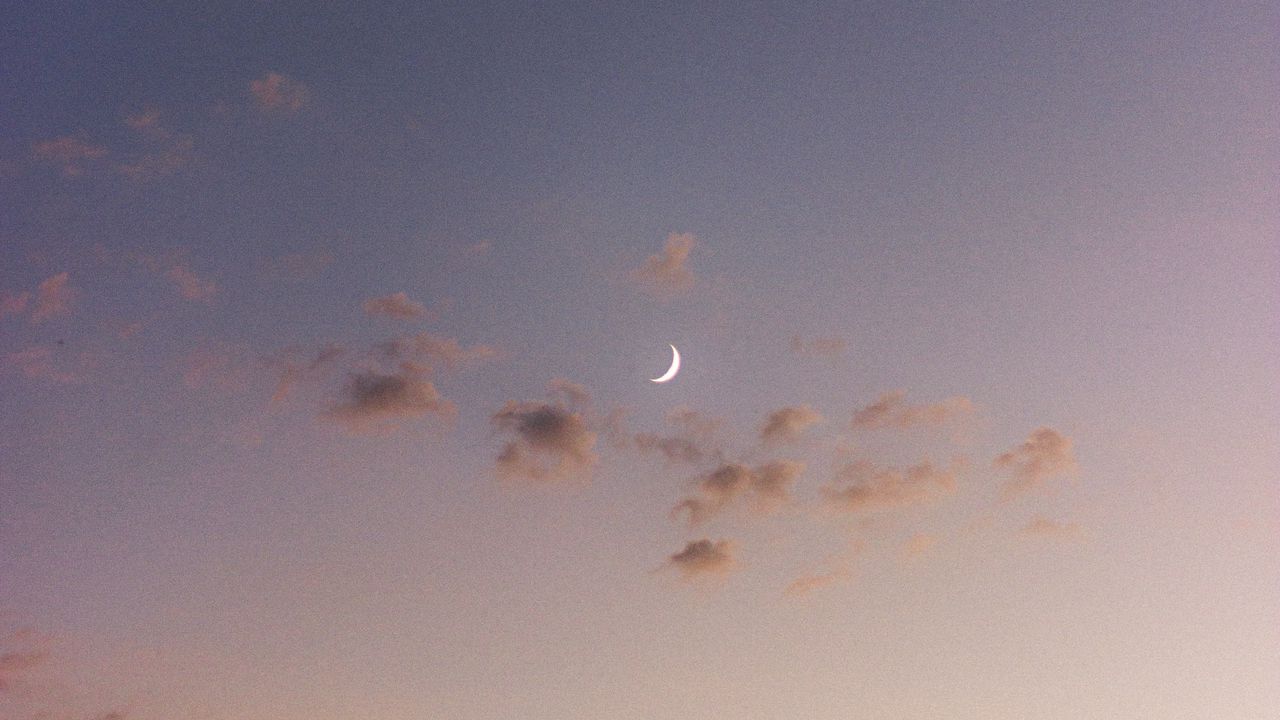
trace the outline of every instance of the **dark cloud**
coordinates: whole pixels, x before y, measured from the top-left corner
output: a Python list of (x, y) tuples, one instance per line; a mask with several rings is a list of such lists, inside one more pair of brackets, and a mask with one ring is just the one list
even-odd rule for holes
[(343, 392), (343, 401), (331, 406), (325, 413), (327, 417), (343, 423), (353, 432), (361, 432), (373, 429), (393, 429), (397, 421), (415, 419), (430, 415), (451, 420), (457, 412), (453, 403), (442, 398), (432, 382), (426, 379), (424, 369), (406, 362), (396, 373), (386, 373), (370, 370), (350, 374)]
[(734, 556), (736, 545), (733, 541), (725, 539), (714, 541), (707, 538), (688, 542), (682, 550), (669, 556), (668, 563), (679, 570), (684, 578), (690, 580), (706, 576), (722, 576), (732, 571), (736, 564)]
[(797, 440), (806, 429), (822, 421), (823, 417), (807, 405), (785, 407), (770, 413), (760, 432), (761, 439), (768, 443), (791, 442)]
[(967, 397), (955, 396), (934, 404), (918, 405), (908, 405), (905, 401), (906, 393), (902, 391), (894, 391), (883, 395), (873, 403), (857, 411), (854, 415), (851, 426), (855, 429), (907, 429), (919, 426), (936, 426), (968, 416), (973, 412), (973, 404)]
[(726, 463), (699, 478), (697, 486), (697, 495), (684, 499), (672, 509), (672, 515), (687, 513), (690, 526), (698, 526), (728, 507), (739, 497), (749, 496), (752, 510), (758, 513), (769, 513), (789, 502), (791, 487), (804, 468), (804, 463), (787, 460), (767, 462), (753, 469), (739, 463)]
[[(501, 477), (548, 481), (589, 478), (597, 459), (594, 448), (598, 434), (589, 429), (587, 422), (582, 414), (565, 406), (558, 398), (547, 402), (535, 401), (510, 401), (492, 417), (492, 423), (500, 431), (513, 434), (514, 438), (507, 442), (497, 459), (497, 471)], [(551, 391), (553, 395), (564, 390), (565, 385), (552, 382)], [(573, 386), (585, 396), (586, 390)]]
[(694, 275), (686, 266), (687, 260), (696, 241), (694, 235), (686, 233), (672, 233), (667, 237), (662, 253), (649, 256), (642, 267), (632, 272), (632, 277), (644, 287), (659, 296), (669, 296), (689, 290), (694, 281)]
[(940, 469), (928, 461), (901, 470), (894, 468), (878, 468), (868, 461), (858, 461), (844, 466), (838, 471), (836, 483), (823, 487), (821, 491), (828, 505), (844, 511), (855, 511), (913, 505), (929, 502), (954, 492), (956, 484), (956, 469)]
[(1008, 499), (1039, 487), (1050, 477), (1073, 472), (1076, 468), (1071, 439), (1048, 427), (1040, 427), (1033, 431), (1025, 441), (1016, 447), (998, 456), (993, 463), (996, 468), (1008, 470), (1013, 475), (1002, 491), (1003, 498)]

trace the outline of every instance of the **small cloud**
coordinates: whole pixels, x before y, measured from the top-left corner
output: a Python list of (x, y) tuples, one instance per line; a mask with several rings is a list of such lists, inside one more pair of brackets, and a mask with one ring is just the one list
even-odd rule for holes
[(43, 280), (38, 286), (35, 301), (30, 318), (31, 324), (38, 324), (50, 319), (69, 315), (77, 293), (70, 285), (68, 272), (63, 272)]
[(669, 565), (678, 569), (685, 580), (692, 580), (708, 576), (723, 576), (733, 571), (736, 566), (734, 555), (737, 546), (733, 541), (725, 539), (714, 541), (707, 538), (688, 542), (682, 550), (668, 557)]
[(1013, 477), (1002, 489), (1002, 497), (1007, 500), (1039, 487), (1050, 477), (1074, 472), (1077, 466), (1073, 453), (1071, 439), (1048, 427), (1040, 427), (1033, 431), (1027, 439), (1018, 446), (998, 456), (992, 464), (997, 468), (1009, 470)]
[(1081, 534), (1081, 528), (1077, 522), (1063, 522), (1041, 517), (1036, 517), (1018, 530), (1018, 535), (1030, 538), (1044, 538), (1065, 539), (1078, 538)]
[(309, 91), (302, 83), (275, 72), (269, 72), (263, 77), (250, 82), (250, 92), (260, 109), (271, 111), (297, 111), (308, 101)]
[(369, 316), (378, 316), (401, 320), (411, 320), (429, 317), (428, 309), (421, 303), (410, 299), (405, 292), (401, 291), (388, 295), (365, 300), (362, 306), (365, 314)]
[(14, 316), (22, 314), (27, 308), (31, 295), (29, 292), (11, 293), (7, 292), (0, 292), (0, 319), (10, 316)]
[(369, 370), (350, 374), (343, 392), (343, 401), (333, 405), (324, 413), (326, 417), (346, 424), (351, 433), (393, 429), (398, 421), (416, 419), (432, 414), (450, 421), (457, 413), (453, 403), (442, 398), (432, 382), (426, 379), (422, 369), (406, 362), (398, 371), (391, 373)]
[(222, 391), (236, 391), (245, 389), (249, 383), (249, 372), (251, 365), (244, 348), (227, 343), (213, 343), (195, 348), (184, 357), (182, 363), (183, 368), (182, 383), (186, 388), (193, 390), (212, 388)]
[(799, 336), (792, 336), (790, 346), (793, 352), (802, 356), (832, 360), (839, 358), (845, 353), (846, 343), (841, 337), (815, 337), (809, 340), (805, 340)]
[(433, 365), (439, 363), (450, 369), (462, 365), (492, 358), (497, 355), (497, 350), (491, 346), (483, 345), (461, 346), (456, 339), (440, 337), (424, 332), (416, 335), (396, 337), (378, 344), (377, 348), (385, 358), (396, 360), (406, 360)]
[(480, 257), (488, 254), (492, 248), (492, 241), (485, 239), (471, 244), (464, 249), (464, 255), (471, 257)]
[(491, 418), (494, 428), (516, 436), (506, 443), (497, 459), (497, 473), (504, 478), (520, 478), (538, 481), (557, 481), (589, 478), (597, 459), (594, 449), (598, 434), (590, 430), (583, 414), (566, 407), (558, 398), (548, 402), (530, 401), (509, 401)]
[(218, 285), (213, 281), (199, 276), (184, 265), (174, 265), (165, 273), (165, 277), (175, 285), (184, 299), (203, 302), (209, 302), (218, 292)]
[(35, 143), (32, 149), (34, 157), (39, 160), (60, 166), (65, 176), (76, 176), (83, 174), (86, 161), (99, 160), (109, 153), (105, 147), (91, 144), (82, 134), (78, 136), (67, 135)]
[(893, 468), (878, 468), (866, 461), (855, 461), (838, 470), (837, 480), (845, 485), (826, 485), (821, 491), (828, 505), (843, 511), (857, 511), (924, 504), (955, 491), (956, 483), (956, 469), (940, 469), (928, 461), (900, 470)]
[(334, 262), (334, 257), (332, 253), (325, 251), (319, 251), (310, 253), (290, 253), (259, 261), (259, 271), (264, 275), (295, 280), (306, 279), (317, 275)]
[(28, 629), (22, 629), (0, 638), (0, 696), (10, 692), (18, 680), (28, 671), (46, 662), (49, 656), (48, 639)]
[(955, 396), (934, 404), (918, 405), (908, 405), (905, 401), (906, 393), (902, 391), (894, 391), (883, 395), (873, 403), (855, 413), (852, 422), (853, 429), (882, 429), (887, 428), (903, 430), (921, 426), (938, 426), (969, 415), (973, 412), (973, 404), (967, 397)]
[(728, 507), (739, 497), (749, 495), (752, 501), (752, 510), (761, 514), (772, 512), (790, 501), (790, 488), (806, 466), (802, 463), (788, 460), (768, 462), (753, 469), (739, 463), (727, 463), (700, 477), (698, 481), (698, 494), (683, 500), (672, 509), (672, 515), (687, 513), (690, 526), (695, 527), (702, 524)]
[(160, 114), (158, 110), (152, 108), (148, 108), (138, 113), (126, 116), (124, 121), (127, 126), (135, 130), (144, 131), (158, 127), (159, 123)]
[(917, 533), (908, 539), (904, 544), (901, 550), (901, 558), (904, 560), (913, 560), (919, 558), (931, 550), (936, 543), (936, 538), (932, 535), (924, 533)]
[(663, 436), (653, 433), (639, 433), (634, 438), (635, 447), (642, 452), (657, 452), (663, 455), (668, 462), (680, 462), (690, 464), (697, 464), (709, 457), (718, 456), (718, 451), (711, 449), (721, 424), (719, 419), (706, 416), (688, 407), (680, 407), (668, 413), (666, 421), (676, 429), (675, 435)]
[(75, 383), (82, 379), (79, 375), (61, 368), (52, 347), (45, 345), (37, 345), (18, 351), (10, 352), (3, 355), (3, 361), (0, 366), (17, 372), (29, 379), (44, 380), (59, 384)]
[(783, 596), (795, 598), (805, 596), (816, 590), (848, 579), (851, 574), (847, 568), (838, 568), (831, 571), (800, 575), (787, 585), (783, 592)]
[(770, 413), (760, 432), (761, 439), (767, 443), (795, 442), (806, 429), (822, 421), (823, 417), (807, 405), (785, 407)]
[(264, 359), (268, 366), (278, 369), (280, 374), (270, 402), (276, 404), (286, 399), (298, 382), (311, 379), (321, 374), (345, 353), (345, 348), (336, 344), (330, 343), (323, 346), (316, 352), (308, 356), (304, 356), (301, 350), (295, 347), (287, 348), (273, 356)]
[(694, 235), (687, 233), (672, 233), (667, 237), (662, 253), (649, 256), (642, 267), (632, 272), (632, 278), (656, 295), (665, 297), (683, 292), (689, 289), (694, 281), (694, 275), (686, 266), (689, 255), (696, 241)]
[(166, 279), (179, 293), (184, 299), (208, 303), (216, 296), (220, 288), (215, 281), (201, 276), (191, 269), (183, 257), (186, 253), (172, 252), (164, 255), (152, 255), (140, 253), (132, 254), (132, 259), (149, 272)]

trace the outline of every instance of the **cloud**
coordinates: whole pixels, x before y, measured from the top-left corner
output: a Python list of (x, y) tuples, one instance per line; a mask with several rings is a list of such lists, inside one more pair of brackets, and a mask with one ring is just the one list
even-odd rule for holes
[(667, 237), (662, 253), (649, 256), (642, 267), (632, 272), (632, 278), (655, 294), (661, 296), (669, 296), (688, 290), (694, 282), (694, 275), (686, 266), (687, 259), (695, 243), (695, 237), (691, 234), (672, 233)]
[(271, 111), (298, 111), (309, 99), (309, 90), (301, 83), (276, 72), (270, 72), (261, 78), (250, 82), (250, 92), (260, 109)]
[(48, 639), (28, 629), (21, 629), (0, 638), (0, 696), (13, 689), (15, 682), (29, 670), (46, 662), (49, 656), (48, 647)]
[(1058, 475), (1073, 472), (1076, 468), (1071, 439), (1048, 427), (1040, 427), (1033, 431), (1023, 443), (995, 458), (993, 465), (997, 468), (1009, 470), (1013, 477), (1002, 489), (1002, 497), (1007, 500), (1041, 486), (1046, 479)]
[(158, 127), (160, 115), (159, 111), (153, 108), (147, 108), (141, 112), (131, 115), (126, 116), (124, 121), (127, 126), (135, 130), (142, 131), (149, 130)]
[(378, 344), (377, 349), (387, 358), (395, 360), (410, 360), (434, 365), (438, 363), (450, 369), (461, 365), (494, 357), (497, 353), (495, 348), (485, 345), (461, 346), (456, 339), (440, 337), (424, 332), (416, 335), (396, 337)]
[(1019, 529), (1018, 535), (1031, 538), (1035, 537), (1042, 538), (1068, 539), (1079, 537), (1082, 530), (1077, 522), (1062, 522), (1042, 517), (1036, 517)]
[(915, 505), (933, 501), (942, 496), (954, 492), (956, 484), (955, 468), (942, 470), (928, 461), (901, 470), (893, 468), (879, 468), (866, 461), (856, 461), (841, 468), (837, 474), (837, 481), (846, 485), (831, 484), (820, 489), (829, 506), (845, 511), (857, 511)]
[(847, 568), (837, 568), (827, 572), (812, 573), (801, 575), (788, 584), (782, 594), (788, 597), (801, 597), (819, 589), (847, 579), (852, 575)]
[(182, 361), (183, 370), (182, 381), (184, 386), (193, 390), (209, 387), (222, 391), (236, 391), (245, 389), (249, 384), (251, 363), (244, 348), (233, 344), (222, 342), (214, 342), (194, 349), (185, 356)]
[(722, 422), (717, 418), (713, 418), (686, 407), (679, 407), (667, 413), (666, 422), (677, 430), (674, 435), (664, 436), (653, 433), (638, 433), (634, 438), (635, 447), (642, 452), (656, 452), (662, 454), (668, 462), (681, 462), (689, 464), (697, 464), (709, 457), (719, 457), (719, 451), (711, 448)]
[(840, 337), (815, 337), (810, 340), (805, 340), (798, 336), (792, 336), (790, 346), (793, 352), (803, 356), (833, 360), (842, 356), (846, 348), (846, 342)]
[(267, 276), (284, 278), (294, 280), (307, 279), (317, 275), (334, 262), (334, 255), (326, 250), (308, 253), (290, 253), (270, 258), (265, 258), (259, 261), (258, 266), (259, 272)]
[(699, 477), (697, 486), (698, 494), (680, 501), (672, 510), (673, 517), (686, 512), (691, 528), (700, 525), (730, 506), (739, 497), (750, 496), (753, 511), (761, 514), (771, 512), (784, 505), (790, 501), (790, 489), (797, 477), (803, 472), (805, 465), (797, 461), (779, 460), (764, 464), (753, 469), (739, 463), (727, 463)]
[[(496, 460), (498, 476), (505, 478), (520, 478), (541, 481), (557, 481), (589, 478), (597, 459), (594, 449), (598, 434), (590, 430), (583, 415), (566, 407), (558, 398), (548, 402), (534, 401), (509, 401), (491, 417), (494, 428), (516, 436), (506, 443)], [(552, 393), (557, 391), (553, 382)]]
[(11, 293), (7, 292), (0, 292), (0, 319), (10, 316), (14, 316), (22, 314), (26, 309), (32, 294), (28, 292)]
[(854, 415), (851, 426), (855, 429), (882, 429), (887, 428), (903, 430), (919, 426), (937, 426), (970, 415), (973, 410), (973, 404), (967, 397), (955, 396), (934, 404), (920, 405), (909, 405), (905, 403), (906, 392), (894, 391), (883, 395), (870, 405), (857, 411)]
[(908, 539), (904, 544), (901, 550), (901, 558), (904, 560), (910, 560), (918, 558), (927, 553), (936, 543), (936, 537), (925, 533), (917, 533)]
[(286, 399), (298, 382), (311, 379), (330, 366), (345, 353), (345, 348), (336, 344), (330, 343), (324, 345), (308, 358), (302, 356), (302, 351), (295, 347), (287, 348), (276, 354), (263, 359), (269, 367), (277, 368), (280, 373), (276, 387), (270, 400), (272, 404), (281, 402)]
[(116, 167), (119, 172), (134, 180), (144, 180), (169, 176), (186, 165), (193, 159), (194, 141), (189, 134), (175, 132), (161, 125), (159, 110), (149, 109), (137, 114), (126, 116), (123, 122), (140, 136), (144, 149), (129, 162), (123, 162)]
[(394, 429), (398, 421), (415, 419), (434, 414), (438, 417), (450, 420), (457, 414), (453, 403), (442, 398), (432, 382), (426, 379), (423, 368), (405, 362), (397, 372), (388, 373), (372, 370), (350, 373), (343, 391), (343, 400), (331, 406), (325, 413), (326, 417), (344, 423), (353, 432)]
[(421, 303), (410, 299), (405, 292), (398, 292), (389, 295), (367, 299), (362, 306), (366, 316), (378, 316), (401, 320), (411, 320), (429, 317), (429, 310)]
[(691, 580), (707, 576), (722, 576), (732, 572), (736, 565), (734, 554), (737, 545), (731, 540), (724, 539), (713, 541), (707, 538), (688, 542), (682, 550), (669, 556), (668, 563), (680, 571), (684, 579)]
[(182, 257), (186, 253), (178, 252), (171, 252), (164, 255), (153, 255), (141, 253), (131, 254), (132, 259), (149, 272), (166, 279), (179, 293), (184, 299), (207, 303), (215, 297), (220, 289), (217, 283), (194, 272)]
[(46, 345), (36, 345), (17, 351), (10, 352), (3, 355), (3, 361), (0, 366), (17, 371), (28, 379), (45, 380), (59, 384), (77, 383), (82, 379), (78, 374), (62, 369), (56, 361), (54, 349)]
[(38, 286), (35, 301), (30, 318), (31, 324), (38, 324), (47, 320), (68, 315), (77, 293), (70, 285), (68, 272), (63, 272), (43, 280)]
[(761, 439), (767, 443), (794, 442), (808, 428), (822, 421), (823, 417), (807, 405), (785, 407), (770, 413), (760, 432)]
[(189, 300), (207, 302), (217, 294), (219, 288), (215, 282), (206, 278), (202, 278), (185, 266), (181, 265), (174, 265), (165, 273), (165, 277), (171, 281), (179, 291), (183, 298)]
[(60, 165), (63, 173), (68, 176), (77, 176), (83, 174), (85, 162), (103, 158), (108, 154), (108, 150), (102, 146), (90, 144), (83, 135), (75, 136), (67, 135), (35, 143), (32, 149), (35, 158), (56, 165)]

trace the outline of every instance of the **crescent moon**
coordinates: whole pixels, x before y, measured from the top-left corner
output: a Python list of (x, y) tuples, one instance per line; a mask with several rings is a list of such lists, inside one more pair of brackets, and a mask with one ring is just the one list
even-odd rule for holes
[(678, 351), (674, 345), (670, 345), (673, 355), (672, 363), (667, 371), (660, 377), (651, 379), (651, 382), (658, 383), (664, 383), (675, 377), (680, 368), (680, 356)]

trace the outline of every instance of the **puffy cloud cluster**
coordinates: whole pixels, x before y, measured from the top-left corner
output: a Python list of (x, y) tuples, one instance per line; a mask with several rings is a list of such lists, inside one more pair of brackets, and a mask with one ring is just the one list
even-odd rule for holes
[(385, 373), (373, 369), (349, 374), (341, 401), (329, 407), (325, 416), (347, 425), (352, 432), (394, 428), (397, 421), (433, 415), (451, 420), (456, 414), (454, 403), (442, 398), (432, 382), (426, 378), (426, 369), (412, 363), (403, 363), (397, 372)]
[(802, 433), (810, 427), (822, 421), (823, 417), (807, 405), (785, 407), (770, 413), (760, 432), (761, 439), (768, 443), (791, 442), (798, 440)]
[(845, 465), (837, 474), (837, 484), (825, 486), (821, 491), (827, 503), (838, 510), (857, 511), (914, 505), (929, 502), (953, 492), (956, 486), (956, 470), (939, 468), (927, 461), (902, 470), (895, 468), (879, 468), (867, 461), (858, 461)]
[(586, 392), (579, 386), (553, 382), (549, 392), (554, 396), (550, 401), (510, 401), (490, 418), (495, 428), (514, 436), (504, 446), (497, 458), (497, 472), (502, 478), (542, 481), (558, 481), (589, 478), (597, 459), (594, 449), (598, 435), (590, 429), (583, 413), (567, 405), (560, 396), (568, 394), (570, 401), (587, 402)]
[(696, 241), (693, 234), (685, 233), (671, 233), (666, 241), (662, 252), (648, 257), (643, 266), (633, 272), (631, 277), (655, 294), (661, 296), (669, 296), (688, 290), (694, 282), (694, 275), (686, 266), (688, 258)]
[(787, 460), (777, 460), (752, 468), (736, 463), (726, 463), (698, 478), (697, 494), (681, 501), (672, 510), (673, 515), (687, 513), (689, 524), (696, 527), (731, 505), (740, 497), (749, 497), (753, 511), (760, 513), (770, 512), (790, 501), (790, 488), (805, 468), (803, 463)]
[(666, 422), (675, 427), (675, 434), (664, 436), (653, 433), (637, 433), (634, 438), (635, 447), (642, 452), (657, 452), (664, 456), (668, 462), (696, 465), (706, 459), (718, 456), (718, 451), (712, 447), (721, 422), (718, 418), (712, 418), (686, 407), (680, 407), (667, 414)]
[(1033, 431), (1027, 439), (1016, 447), (996, 457), (993, 466), (1011, 471), (1012, 477), (1002, 490), (1003, 498), (1008, 499), (1039, 487), (1047, 478), (1075, 471), (1076, 466), (1071, 439), (1048, 427), (1040, 427)]
[(937, 426), (970, 415), (973, 410), (973, 404), (967, 397), (955, 396), (934, 404), (910, 405), (905, 402), (906, 393), (902, 391), (894, 391), (883, 395), (871, 404), (857, 411), (853, 416), (852, 425), (853, 429), (896, 429), (903, 430), (920, 426)]

